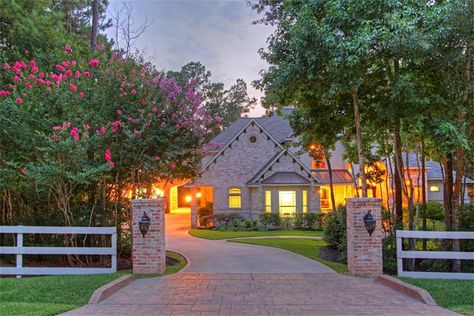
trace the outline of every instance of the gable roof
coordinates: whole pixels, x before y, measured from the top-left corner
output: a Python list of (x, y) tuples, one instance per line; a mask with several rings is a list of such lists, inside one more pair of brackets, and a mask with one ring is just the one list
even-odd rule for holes
[(211, 142), (219, 144), (223, 146), (227, 144), (252, 120), (259, 123), (260, 126), (278, 142), (280, 143), (284, 140), (293, 135), (293, 131), (287, 119), (276, 114), (273, 115), (254, 118), (240, 118), (226, 128), (219, 134), (212, 139)]
[(261, 183), (264, 184), (309, 184), (312, 182), (307, 179), (306, 179), (297, 173), (295, 172), (276, 172), (268, 178), (262, 181)]
[(266, 172), (284, 155), (289, 155), (294, 161), (294, 162), (299, 164), (301, 168), (301, 170), (305, 170), (311, 179), (312, 178), (315, 182), (319, 183), (319, 181), (313, 174), (310, 169), (307, 168), (296, 156), (292, 154), (289, 150), (282, 148), (282, 150), (274, 155), (252, 178), (247, 182), (247, 185), (257, 185), (259, 182), (259, 180), (265, 172)]
[[(247, 121), (244, 125), (240, 127), (240, 130), (233, 134), (233, 135), (227, 142), (206, 164), (202, 167), (201, 172), (205, 171), (217, 158), (219, 155), (223, 154), (226, 149), (231, 146), (231, 143), (236, 139), (245, 131), (248, 126), (252, 125), (256, 125), (261, 131), (267, 135), (268, 139), (273, 141), (275, 145), (275, 147), (278, 147), (283, 150), (283, 146), (264, 128), (259, 123), (256, 119), (252, 118)], [(226, 135), (229, 136), (231, 135)]]

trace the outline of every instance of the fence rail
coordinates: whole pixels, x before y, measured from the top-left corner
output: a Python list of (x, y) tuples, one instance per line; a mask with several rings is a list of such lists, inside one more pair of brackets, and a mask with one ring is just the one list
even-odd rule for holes
[[(23, 275), (52, 275), (75, 274), (99, 274), (112, 273), (116, 272), (117, 259), (116, 254), (116, 247), (117, 239), (115, 227), (64, 227), (42, 226), (0, 226), (0, 234), (4, 234), (9, 233), (16, 234), (16, 246), (10, 246), (0, 247), (0, 254), (12, 254), (16, 255), (16, 267), (0, 267), (0, 275), (15, 275), (20, 278)], [(78, 234), (111, 235), (111, 247), (25, 247), (23, 244), (23, 234)], [(58, 255), (111, 255), (111, 266), (108, 268), (82, 268), (60, 267), (23, 267), (23, 255), (29, 254)]]
[(421, 231), (415, 231), (397, 230), (396, 233), (397, 259), (397, 270), (399, 276), (419, 278), (459, 279), (467, 279), (474, 280), (474, 273), (462, 273), (440, 272), (433, 272), (403, 271), (403, 259), (413, 259), (417, 258), (424, 259), (439, 259), (462, 260), (474, 260), (474, 252), (442, 251), (411, 251), (403, 250), (402, 243), (402, 238), (433, 239), (474, 239), (474, 232), (453, 232)]

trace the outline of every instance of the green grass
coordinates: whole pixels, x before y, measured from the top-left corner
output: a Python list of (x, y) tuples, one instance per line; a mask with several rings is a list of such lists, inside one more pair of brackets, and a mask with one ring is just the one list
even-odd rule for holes
[(260, 231), (220, 231), (204, 229), (191, 229), (188, 233), (193, 236), (196, 237), (213, 240), (226, 239), (246, 237), (271, 236), (322, 236), (324, 232), (320, 231), (310, 231), (288, 230)]
[[(121, 276), (131, 274), (130, 269), (112, 274), (85, 275), (46, 276), (40, 277), (25, 277), (20, 279), (12, 278), (0, 278), (0, 315), (55, 315), (81, 306), (87, 303), (90, 297), (95, 290)], [(186, 264), (185, 258), (177, 253), (167, 251), (167, 256), (171, 257), (180, 261), (176, 266), (167, 266), (163, 275), (175, 273), (182, 269)], [(161, 275), (155, 274), (139, 275), (138, 278), (147, 277), (155, 277)]]
[(230, 242), (244, 243), (271, 247), (284, 249), (301, 255), (306, 257), (320, 262), (338, 272), (341, 273), (347, 272), (347, 266), (343, 264), (325, 260), (320, 258), (320, 247), (327, 246), (326, 242), (322, 240), (309, 239), (297, 238), (263, 238), (261, 239), (246, 239), (230, 240)]
[(465, 315), (474, 315), (474, 280), (453, 280), (431, 279), (422, 279), (399, 277), (399, 279), (424, 289), (430, 293), (433, 298), (440, 306)]

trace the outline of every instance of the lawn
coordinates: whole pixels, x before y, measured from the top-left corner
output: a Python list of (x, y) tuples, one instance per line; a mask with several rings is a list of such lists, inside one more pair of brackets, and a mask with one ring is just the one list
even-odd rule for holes
[[(12, 278), (0, 278), (0, 315), (55, 315), (81, 306), (87, 303), (90, 297), (95, 290), (103, 285), (108, 283), (121, 276), (131, 273), (130, 269), (112, 274), (86, 275), (47, 276), (39, 277), (25, 277), (20, 279)], [(173, 266), (167, 266), (164, 275), (175, 273), (183, 268), (186, 264), (185, 258), (176, 253), (167, 251), (167, 256), (179, 260), (179, 263)], [(154, 274), (139, 277), (154, 277), (160, 275)]]
[(438, 304), (443, 307), (465, 315), (474, 315), (474, 280), (453, 280), (431, 279), (422, 279), (399, 277), (401, 280), (427, 290)]
[(196, 237), (213, 240), (226, 239), (247, 237), (282, 236), (322, 236), (324, 232), (320, 231), (311, 231), (289, 230), (260, 231), (221, 231), (205, 229), (191, 229), (188, 233), (193, 236)]
[(340, 273), (348, 272), (346, 264), (343, 264), (326, 260), (320, 258), (320, 247), (327, 246), (327, 244), (325, 241), (321, 240), (298, 238), (264, 238), (260, 239), (246, 239), (230, 240), (230, 242), (244, 243), (279, 248), (287, 250), (301, 255), (306, 257), (320, 262)]

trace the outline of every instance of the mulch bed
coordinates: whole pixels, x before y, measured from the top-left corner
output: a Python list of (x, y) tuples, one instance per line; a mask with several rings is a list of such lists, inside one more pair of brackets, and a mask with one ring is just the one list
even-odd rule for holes
[(345, 262), (339, 259), (339, 254), (337, 250), (333, 248), (326, 246), (322, 246), (324, 247), (320, 247), (320, 258), (324, 260), (330, 261), (338, 263), (342, 263), (345, 264)]

